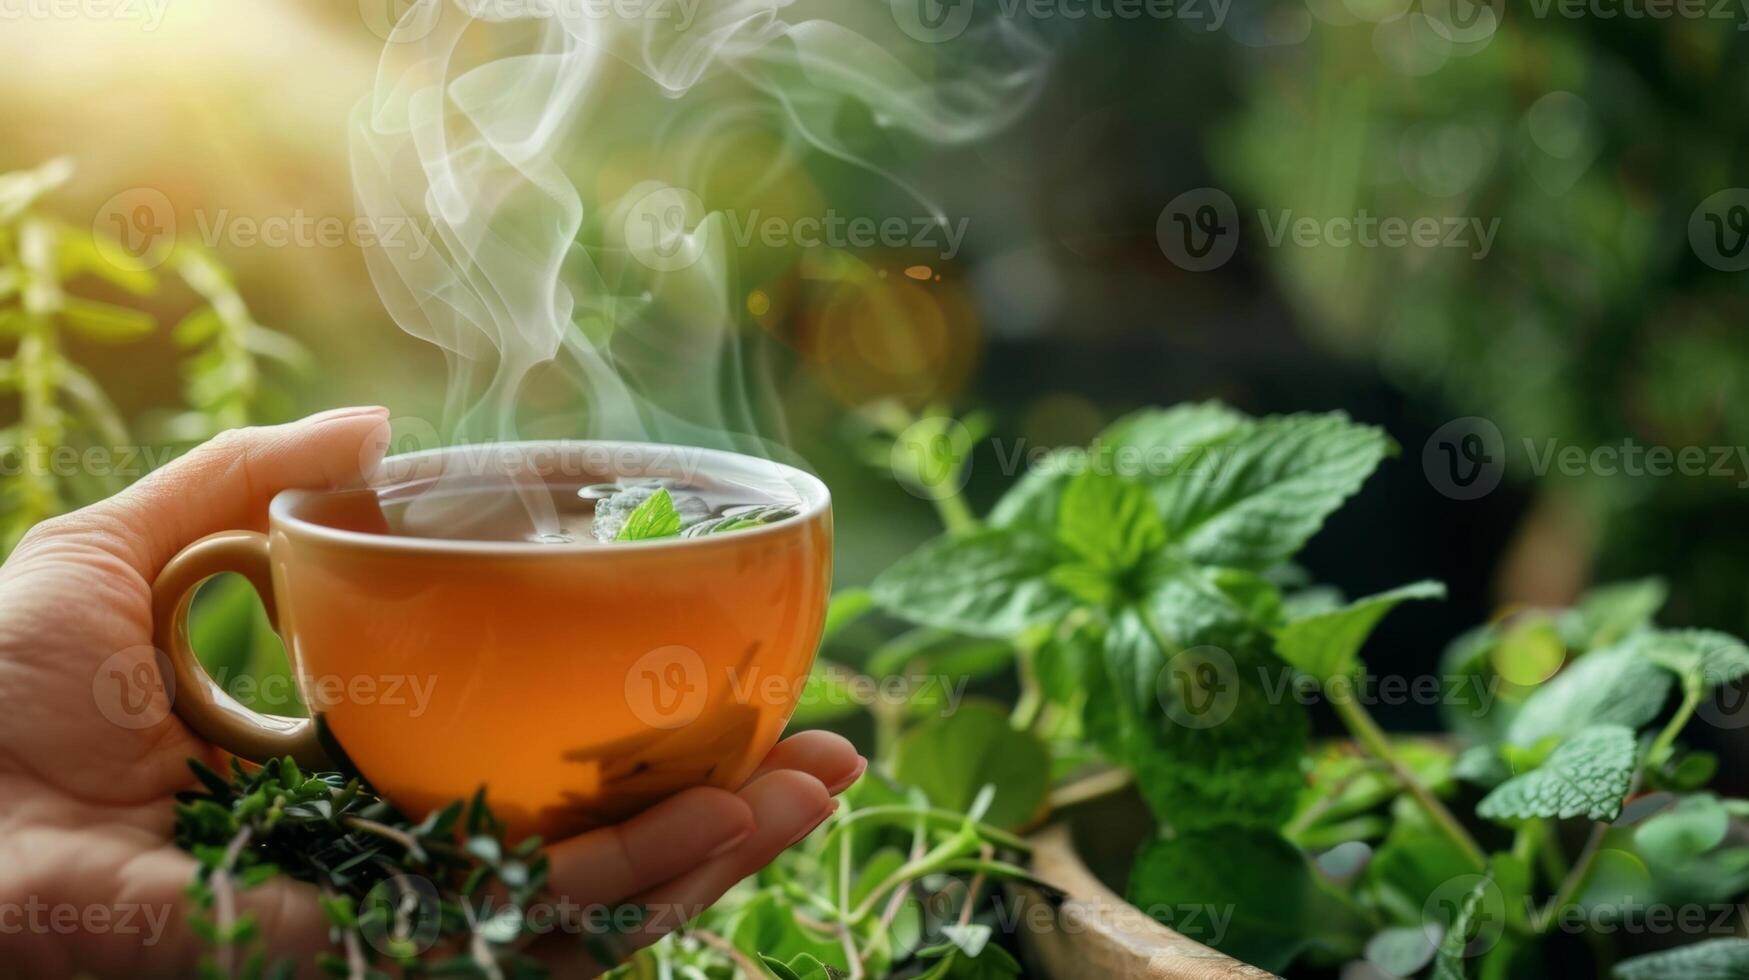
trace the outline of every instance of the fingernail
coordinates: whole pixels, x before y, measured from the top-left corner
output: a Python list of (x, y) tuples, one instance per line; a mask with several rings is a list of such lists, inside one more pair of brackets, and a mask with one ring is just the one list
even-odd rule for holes
[(857, 762), (848, 773), (832, 783), (828, 787), (828, 791), (833, 794), (840, 793), (855, 783), (866, 771), (868, 767), (868, 760), (864, 757), (858, 756)]
[(785, 846), (786, 848), (796, 845), (806, 838), (837, 811), (839, 804), (837, 800), (831, 800), (815, 819), (808, 823), (802, 831), (793, 837)]
[(754, 833), (754, 828), (749, 827), (743, 829), (714, 848), (706, 856), (706, 860), (720, 856), (730, 851), (748, 839)]
[(349, 418), (370, 416), (385, 417), (389, 414), (389, 410), (382, 406), (348, 406), (329, 410), (309, 416), (304, 421), (311, 424), (323, 424)]

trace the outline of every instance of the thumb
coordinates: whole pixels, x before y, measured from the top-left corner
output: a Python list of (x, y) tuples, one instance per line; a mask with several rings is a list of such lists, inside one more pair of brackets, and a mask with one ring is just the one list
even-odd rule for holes
[(50, 539), (60, 533), (102, 535), (106, 544), (119, 545), (119, 555), (150, 581), (180, 549), (208, 534), (231, 529), (265, 530), (268, 502), (281, 490), (292, 488), (322, 489), (360, 484), (385, 453), (389, 437), (388, 410), (379, 406), (336, 409), (287, 424), (227, 430), (109, 499), (47, 523), (42, 532)]

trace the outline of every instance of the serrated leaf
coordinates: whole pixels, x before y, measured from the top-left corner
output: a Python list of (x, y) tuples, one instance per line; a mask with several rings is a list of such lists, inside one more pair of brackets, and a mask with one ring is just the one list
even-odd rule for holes
[(1563, 819), (1580, 816), (1593, 820), (1613, 820), (1620, 812), (1635, 764), (1636, 746), (1632, 730), (1619, 725), (1600, 725), (1583, 730), (1563, 743), (1538, 769), (1510, 779), (1489, 793), (1478, 805), (1477, 812), (1480, 817), (1506, 822), (1538, 818)]
[(1274, 417), (1219, 430), (1223, 433), (1199, 448), (1195, 458), (1160, 475), (1143, 476), (1163, 514), (1172, 546), (1201, 563), (1263, 571), (1291, 557), (1321, 528), (1326, 517), (1359, 488), (1392, 447), (1381, 429), (1353, 423), (1344, 413)]
[(876, 579), (871, 590), (877, 603), (889, 612), (916, 623), (983, 637), (1011, 637), (1036, 624), (1054, 621), (1075, 605), (1073, 598), (1048, 579), (1059, 558), (1051, 541), (1024, 531), (990, 528), (959, 537), (941, 537), (898, 562)]
[(1353, 673), (1359, 666), (1359, 650), (1380, 620), (1399, 604), (1407, 600), (1443, 598), (1446, 593), (1443, 583), (1422, 581), (1363, 598), (1341, 608), (1295, 620), (1273, 631), (1276, 654), (1290, 664), (1321, 681)]
[(1584, 651), (1611, 645), (1651, 625), (1654, 617), (1667, 601), (1668, 587), (1662, 579), (1653, 577), (1599, 586), (1587, 591), (1561, 619), (1561, 632), (1568, 645), (1577, 650)]
[(659, 489), (633, 510), (616, 536), (616, 541), (631, 541), (655, 539), (677, 535), (681, 529), (681, 518), (668, 491), (664, 489)]
[(1531, 693), (1506, 730), (1506, 742), (1522, 747), (1532, 747), (1549, 737), (1564, 737), (1591, 725), (1610, 724), (1636, 729), (1656, 717), (1668, 696), (1672, 683), (1669, 674), (1644, 657), (1629, 640), (1610, 648), (1585, 655)]
[(1637, 638), (1636, 647), (1647, 660), (1671, 671), (1681, 678), (1686, 688), (1703, 692), (1717, 686), (1731, 683), (1749, 674), (1749, 648), (1736, 638), (1718, 631), (1702, 630), (1678, 630), (1652, 633)]
[(1102, 573), (1120, 575), (1134, 568), (1166, 543), (1166, 531), (1146, 490), (1141, 486), (1111, 475), (1088, 471), (1075, 476), (1065, 487), (1057, 512), (1056, 533), (1058, 542), (1081, 561)]
[(1617, 964), (1613, 973), (1615, 980), (1669, 980), (1676, 977), (1685, 980), (1749, 980), (1749, 940), (1737, 938), (1722, 938), (1704, 941), (1630, 959)]
[(1126, 898), (1138, 908), (1158, 914), (1189, 906), (1230, 910), (1230, 918), (1222, 929), (1206, 918), (1167, 923), (1187, 936), (1271, 973), (1279, 973), (1313, 940), (1309, 910), (1315, 885), (1310, 869), (1299, 851), (1273, 831), (1224, 827), (1179, 834), (1172, 838), (1149, 841), (1142, 849), (1131, 872)]

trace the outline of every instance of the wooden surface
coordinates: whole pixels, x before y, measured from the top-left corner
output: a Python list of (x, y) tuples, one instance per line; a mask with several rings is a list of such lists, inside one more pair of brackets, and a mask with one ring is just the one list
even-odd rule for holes
[[(1144, 915), (1097, 879), (1078, 854), (1068, 823), (1057, 823), (1032, 836), (1034, 874), (1064, 892), (1060, 906), (1050, 913), (1051, 900), (1034, 888), (1012, 887), (1008, 893), (1018, 904), (1021, 943), (1031, 968), (1054, 980), (1266, 980), (1274, 975), (1229, 957), (1184, 936)], [(1050, 928), (1029, 927), (1038, 922), (1049, 922)]]

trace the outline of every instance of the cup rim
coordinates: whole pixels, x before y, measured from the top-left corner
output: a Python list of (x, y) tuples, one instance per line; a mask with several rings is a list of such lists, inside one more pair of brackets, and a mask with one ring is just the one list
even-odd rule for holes
[[(320, 489), (290, 488), (275, 495), (269, 506), (271, 529), (296, 532), (300, 536), (379, 551), (512, 557), (605, 555), (630, 549), (641, 550), (719, 546), (781, 532), (814, 519), (831, 508), (830, 488), (814, 474), (785, 463), (731, 451), (681, 445), (622, 440), (516, 440), (434, 448), (384, 457), (365, 487)], [(547, 543), (415, 537), (373, 533), (331, 527), (299, 516), (294, 509), (305, 500), (350, 489), (381, 489), (385, 481), (391, 486), (424, 462), (471, 451), (498, 450), (516, 451), (535, 448), (569, 451), (668, 453), (680, 451), (728, 468), (769, 467), (802, 496), (802, 508), (795, 516), (773, 523), (739, 530), (730, 535), (679, 536), (605, 544), (599, 542)]]

